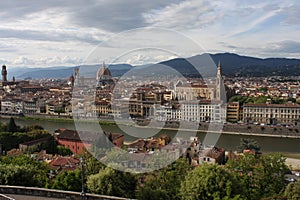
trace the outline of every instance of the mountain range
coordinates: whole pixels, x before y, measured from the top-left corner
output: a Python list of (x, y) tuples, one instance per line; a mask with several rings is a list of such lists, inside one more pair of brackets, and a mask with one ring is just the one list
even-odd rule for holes
[[(146, 74), (147, 69), (151, 68), (152, 75), (158, 73), (163, 75), (164, 71), (162, 66), (167, 66), (177, 71), (185, 76), (198, 76), (199, 72), (194, 68), (192, 64), (201, 66), (203, 67), (201, 73), (209, 73), (209, 69), (204, 67), (212, 63), (207, 60), (208, 55), (216, 65), (220, 62), (222, 67), (222, 74), (229, 77), (238, 76), (242, 77), (251, 76), (300, 76), (300, 59), (276, 58), (264, 58), (266, 59), (239, 55), (231, 53), (219, 53), (217, 54), (204, 54), (186, 58), (177, 58), (165, 61), (155, 64), (149, 64), (137, 67), (127, 64), (112, 64), (107, 66), (111, 72), (112, 76), (121, 76), (125, 73), (134, 69), (138, 72), (142, 71)], [(59, 66), (61, 67), (33, 68), (25, 67), (7, 68), (8, 72), (8, 77), (10, 80), (13, 76), (18, 79), (35, 78), (66, 78), (73, 74), (74, 68), (79, 66), (69, 67)], [(80, 67), (85, 67), (84, 72), (95, 77), (95, 73), (102, 64), (97, 65), (86, 65)], [(168, 69), (164, 72), (167, 73)]]

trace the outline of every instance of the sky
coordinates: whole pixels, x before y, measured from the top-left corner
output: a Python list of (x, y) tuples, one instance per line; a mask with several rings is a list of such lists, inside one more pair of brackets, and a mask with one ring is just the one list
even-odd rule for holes
[[(45, 1), (35, 0), (20, 1), (16, 0), (5, 0), (0, 2), (0, 64), (5, 64), (9, 67), (25, 66), (34, 67), (65, 66), (73, 66), (85, 63), (87, 57), (100, 45), (106, 42), (106, 48), (111, 48), (110, 56), (116, 56), (111, 49), (116, 49), (119, 45), (108, 45), (114, 42), (121, 42), (120, 40), (114, 41), (110, 38), (133, 30), (153, 27), (176, 32), (189, 38), (199, 45), (204, 52), (215, 53), (229, 52), (244, 55), (264, 58), (275, 57), (300, 58), (300, 2), (296, 0), (267, 0), (263, 1), (257, 0), (166, 0), (144, 0), (52, 0)], [(140, 64), (144, 62), (155, 62), (171, 58), (175, 55), (157, 53), (154, 57), (143, 54), (127, 55), (126, 60), (129, 64)], [(155, 41), (163, 44), (165, 39), (173, 37), (162, 36), (157, 39), (150, 35), (144, 34), (142, 39)], [(199, 54), (200, 52), (184, 52), (180, 55), (189, 56)], [(134, 38), (133, 34), (127, 37), (123, 37), (124, 41)], [(174, 45), (182, 42), (177, 40)], [(106, 55), (99, 59), (105, 60)], [(167, 46), (172, 44), (168, 41)]]

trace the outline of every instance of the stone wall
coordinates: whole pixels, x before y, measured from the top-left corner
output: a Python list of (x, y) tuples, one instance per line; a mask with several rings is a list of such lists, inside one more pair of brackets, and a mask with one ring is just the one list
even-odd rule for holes
[[(20, 195), (37, 196), (53, 198), (59, 199), (76, 200), (80, 200), (82, 199), (81, 194), (80, 192), (76, 192), (66, 191), (47, 189), (41, 188), (26, 187), (18, 186), (10, 186), (0, 185), (0, 194), (16, 194)], [(86, 194), (86, 199), (89, 200), (125, 200), (125, 198), (114, 197), (110, 196), (98, 195), (90, 194)]]

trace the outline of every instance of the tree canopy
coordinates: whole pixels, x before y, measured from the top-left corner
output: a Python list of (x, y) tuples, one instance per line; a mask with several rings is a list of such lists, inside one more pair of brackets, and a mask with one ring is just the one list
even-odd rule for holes
[(57, 189), (61, 190), (74, 191), (80, 192), (82, 188), (81, 170), (77, 169), (73, 171), (66, 171), (56, 176), (51, 186), (52, 189)]
[(129, 198), (134, 198), (135, 196), (136, 182), (135, 176), (132, 174), (128, 172), (123, 172), (107, 167), (103, 170), (100, 170), (100, 172), (96, 174), (88, 176), (87, 181), (87, 187), (90, 192), (98, 194), (114, 196)]
[(159, 196), (164, 199), (171, 199), (173, 200), (180, 199), (180, 195), (179, 197), (181, 183), (184, 179), (188, 172), (192, 169), (191, 165), (189, 165), (186, 159), (182, 158), (175, 161), (175, 162), (168, 166), (155, 172), (154, 172), (153, 176), (150, 176), (150, 179), (146, 181), (145, 185), (139, 189), (138, 194), (137, 194), (139, 199), (146, 200), (152, 197), (147, 194), (151, 192), (156, 195)]
[(238, 145), (238, 150), (239, 152), (243, 152), (243, 150), (255, 150), (253, 151), (258, 152), (260, 151), (260, 147), (257, 141), (253, 139), (249, 138), (241, 138), (240, 143), (239, 147)]
[(48, 166), (44, 163), (40, 163), (37, 161), (24, 155), (21, 156), (11, 157), (6, 156), (0, 157), (0, 184), (3, 185), (15, 185), (24, 186), (41, 187), (45, 187), (48, 181), (47, 174)]
[(241, 187), (238, 181), (229, 171), (225, 170), (222, 166), (216, 165), (203, 164), (188, 173), (181, 185), (180, 191), (181, 199), (186, 200), (192, 200), (196, 199), (207, 200), (236, 199), (244, 199), (241, 193)]
[(284, 194), (287, 199), (289, 200), (293, 200), (300, 199), (300, 181), (295, 182), (297, 183), (290, 183), (287, 187)]

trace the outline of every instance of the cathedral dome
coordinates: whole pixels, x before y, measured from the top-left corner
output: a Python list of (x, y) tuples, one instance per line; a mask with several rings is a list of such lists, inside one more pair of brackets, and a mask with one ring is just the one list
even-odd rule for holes
[(108, 79), (106, 78), (111, 78), (111, 74), (110, 70), (106, 67), (104, 61), (102, 65), (100, 68), (97, 73), (97, 78), (100, 79), (104, 79), (102, 78)]

